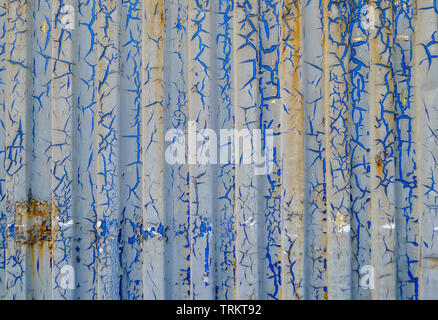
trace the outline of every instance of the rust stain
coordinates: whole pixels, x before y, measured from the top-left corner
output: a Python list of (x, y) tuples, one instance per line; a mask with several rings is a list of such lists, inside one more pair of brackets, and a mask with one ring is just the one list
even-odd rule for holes
[(161, 35), (163, 33), (161, 33), (164, 27), (164, 23), (165, 19), (164, 17), (164, 13), (163, 6), (164, 8), (163, 0), (159, 0), (157, 6), (157, 12), (159, 13), (160, 17), (160, 27), (159, 31)]
[(375, 156), (376, 167), (377, 175), (381, 177), (382, 175), (383, 177), (383, 163), (381, 157), (378, 155)]
[(46, 21), (44, 21), (43, 25), (41, 27), (41, 31), (44, 37), (46, 37), (47, 32), (49, 27)]
[(438, 257), (426, 257), (428, 258), (424, 258), (430, 261), (431, 262), (430, 269), (437, 270), (438, 270)]
[(336, 231), (340, 232), (344, 227), (348, 225), (348, 223), (346, 219), (346, 216), (342, 214), (342, 213), (338, 211), (335, 216), (335, 220), (334, 222), (336, 229)]
[(39, 250), (37, 251), (42, 252), (43, 245), (46, 243), (48, 247), (52, 247), (52, 243), (57, 229), (56, 219), (58, 212), (56, 204), (52, 201), (41, 201), (31, 198), (29, 200), (15, 203), (15, 213), (14, 238), (16, 243), (33, 247), (36, 244), (38, 244)]
[(26, 251), (27, 259), (26, 266), (30, 270), (28, 284), (30, 292), (28, 293), (30, 300), (38, 296), (38, 288), (44, 288), (44, 270), (49, 270), (44, 266), (49, 266), (54, 256), (54, 245), (55, 235), (58, 229), (57, 224), (58, 210), (54, 201), (40, 201), (31, 197), (26, 201), (22, 201), (14, 203), (14, 208), (15, 218), (13, 232), (10, 236), (13, 237), (15, 245)]

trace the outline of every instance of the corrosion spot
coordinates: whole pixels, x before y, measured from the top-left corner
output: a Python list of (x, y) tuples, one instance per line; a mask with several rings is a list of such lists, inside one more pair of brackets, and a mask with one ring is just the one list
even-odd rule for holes
[(30, 198), (29, 200), (15, 203), (15, 213), (14, 236), (15, 242), (27, 245), (41, 244), (45, 241), (51, 242), (53, 230), (52, 220), (53, 222), (52, 216), (56, 216), (56, 210), (52, 210), (54, 207), (50, 201), (41, 201)]
[(430, 269), (432, 269), (437, 270), (438, 268), (438, 257), (425, 257), (425, 259), (429, 261), (430, 265)]
[(376, 165), (376, 169), (378, 176), (381, 176), (383, 172), (383, 163), (381, 157), (382, 156), (376, 155), (375, 160)]

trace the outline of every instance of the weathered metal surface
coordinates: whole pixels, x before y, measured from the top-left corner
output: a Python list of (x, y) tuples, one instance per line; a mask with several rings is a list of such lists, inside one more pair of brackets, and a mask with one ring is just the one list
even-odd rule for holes
[[(435, 181), (438, 169), (438, 7), (436, 0), (363, 1), (300, 0), (0, 0), (0, 299), (438, 299), (438, 189)], [(166, 157), (168, 130), (189, 132), (194, 123), (200, 136), (226, 129), (250, 130), (246, 138), (258, 141), (253, 129), (261, 129), (262, 141), (269, 166), (264, 174), (255, 174), (254, 167), (243, 163), (244, 152), (236, 151), (237, 163), (204, 164), (194, 161), (207, 143), (202, 139), (200, 152), (189, 143), (184, 163), (170, 163)], [(218, 158), (230, 145), (218, 139)]]

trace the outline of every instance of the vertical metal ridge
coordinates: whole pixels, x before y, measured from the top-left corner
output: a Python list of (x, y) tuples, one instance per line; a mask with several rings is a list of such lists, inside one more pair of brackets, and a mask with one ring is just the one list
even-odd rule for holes
[[(327, 206), (325, 172), (326, 168), (325, 153), (325, 137), (323, 95), (323, 47), (323, 2), (309, 1), (303, 9), (303, 18), (305, 31), (304, 44), (304, 63), (303, 67), (305, 86), (304, 94), (305, 104), (305, 161), (306, 165), (303, 171), (305, 184), (305, 213), (306, 269), (306, 299), (326, 299), (328, 294), (326, 269), (327, 265), (327, 245), (326, 241), (327, 217)], [(313, 268), (308, 268), (311, 264)]]
[(438, 98), (436, 87), (438, 83), (438, 71), (436, 57), (437, 46), (436, 31), (438, 27), (438, 14), (435, 2), (426, 0), (418, 1), (418, 14), (416, 22), (417, 28), (415, 33), (417, 46), (416, 55), (416, 106), (418, 110), (417, 114), (418, 144), (418, 158), (419, 218), (420, 227), (419, 238), (420, 254), (419, 299), (436, 299), (436, 289), (438, 285), (436, 268), (438, 260), (437, 246), (434, 242), (434, 235), (438, 231), (437, 224), (436, 198), (435, 173), (437, 165), (435, 154), (437, 143), (435, 132), (438, 124), (432, 113), (436, 108), (436, 102)]
[(120, 58), (119, 62), (120, 66), (120, 169), (121, 173), (120, 190), (120, 227), (121, 265), (121, 290), (120, 297), (124, 299), (135, 300), (143, 298), (143, 282), (141, 254), (143, 250), (142, 227), (143, 223), (143, 203), (142, 198), (143, 190), (142, 186), (143, 182), (142, 169), (143, 165), (142, 152), (142, 136), (141, 132), (142, 120), (141, 114), (142, 98), (142, 36), (142, 2), (121, 1), (120, 6), (120, 41), (119, 50)]
[[(52, 270), (45, 271), (53, 278), (54, 286), (51, 279), (47, 279), (48, 284), (35, 285), (44, 294), (47, 285), (53, 288), (53, 299), (71, 299), (73, 292), (55, 284), (61, 284), (61, 271), (65, 265), (71, 265), (73, 260), (72, 255), (72, 245), (74, 217), (74, 205), (72, 200), (73, 190), (73, 167), (72, 130), (74, 101), (73, 100), (74, 85), (73, 76), (74, 60), (73, 30), (63, 29), (58, 18), (61, 13), (62, 7), (66, 5), (72, 5), (73, 1), (66, 1), (52, 6), (52, 21), (56, 21), (52, 27), (53, 36), (52, 47), (53, 66), (51, 84), (51, 96), (52, 102), (51, 117), (51, 166), (50, 170), (52, 174), (51, 181), (51, 214), (53, 235), (52, 240), (52, 253), (44, 252), (44, 263), (50, 264), (49, 254), (51, 254), (52, 264)], [(45, 26), (48, 22), (43, 23), (43, 36)], [(37, 244), (42, 246), (45, 242)], [(44, 124), (39, 124), (42, 129)], [(43, 139), (41, 135), (38, 139)], [(49, 250), (45, 247), (44, 251)], [(44, 297), (41, 294), (40, 299)]]
[(75, 224), (75, 257), (73, 265), (75, 278), (75, 298), (87, 300), (98, 298), (97, 286), (98, 276), (98, 222), (99, 201), (97, 179), (97, 164), (98, 150), (97, 143), (98, 131), (97, 127), (99, 115), (97, 110), (98, 96), (98, 82), (96, 64), (99, 58), (97, 50), (97, 36), (95, 32), (98, 8), (96, 2), (79, 1), (75, 22), (78, 42), (77, 63), (75, 81), (77, 101), (77, 124), (75, 128), (77, 140), (75, 141), (74, 150), (77, 160), (75, 168), (75, 176), (77, 176), (77, 190), (75, 200), (77, 210), (76, 215), (78, 220)]
[[(259, 36), (260, 46), (259, 61), (260, 85), (259, 89), (260, 103), (260, 119), (259, 128), (261, 132), (260, 137), (253, 133), (253, 145), (255, 145), (253, 152), (258, 155), (260, 147), (255, 143), (261, 138), (261, 148), (265, 150), (263, 156), (265, 163), (264, 174), (260, 176), (260, 210), (259, 224), (263, 233), (259, 231), (259, 246), (261, 286), (260, 299), (280, 299), (282, 295), (281, 274), (282, 263), (281, 230), (281, 205), (282, 201), (281, 186), (283, 176), (281, 170), (282, 165), (280, 138), (282, 133), (280, 117), (281, 91), (279, 69), (281, 61), (280, 51), (281, 37), (281, 1), (274, 3), (267, 1), (260, 1), (259, 12)], [(253, 161), (256, 169), (259, 165), (256, 156)], [(272, 147), (268, 141), (272, 138), (273, 142)], [(271, 159), (270, 152), (273, 156)]]
[(393, 103), (394, 99), (394, 87), (391, 60), (393, 41), (392, 36), (393, 32), (392, 23), (392, 4), (388, 1), (376, 2), (376, 28), (379, 32), (372, 33), (370, 42), (372, 65), (371, 63), (372, 82), (374, 86), (371, 97), (370, 124), (372, 129), (370, 154), (371, 172), (371, 260), (376, 272), (376, 286), (372, 299), (395, 299), (396, 276), (395, 269), (395, 241), (394, 232), (395, 226), (394, 213), (395, 197), (393, 185), (394, 181), (394, 121), (393, 117), (394, 109)]
[(350, 14), (348, 4), (341, 2), (330, 2), (324, 1), (324, 88), (325, 134), (327, 209), (327, 245), (328, 299), (351, 299), (351, 239), (350, 235), (351, 227), (350, 204), (350, 165), (348, 161), (349, 148), (350, 144), (349, 137), (349, 124), (346, 120), (349, 104), (348, 85), (347, 76), (349, 72), (348, 64), (349, 58), (349, 48), (348, 44), (350, 37), (348, 26), (350, 22)]
[(142, 12), (143, 17), (142, 50), (143, 55), (142, 64), (142, 83), (144, 87), (142, 91), (141, 119), (142, 129), (142, 155), (143, 173), (142, 194), (143, 228), (141, 237), (143, 244), (143, 298), (148, 299), (161, 299), (165, 298), (165, 263), (165, 243), (167, 239), (164, 230), (166, 224), (164, 212), (164, 162), (163, 158), (164, 146), (163, 118), (164, 114), (163, 76), (164, 50), (164, 27), (165, 23), (164, 0), (144, 2)]
[(7, 3), (6, 0), (0, 0), (0, 30), (2, 30), (0, 34), (0, 299), (4, 299), (6, 295), (6, 260), (7, 238), (7, 227), (6, 204), (6, 194), (5, 190), (6, 178), (6, 170), (5, 166), (6, 160), (6, 134), (5, 130), (6, 122), (6, 60), (6, 32), (7, 14), (6, 7)]
[(97, 56), (96, 66), (97, 116), (95, 125), (97, 132), (95, 145), (97, 177), (96, 181), (97, 215), (96, 227), (98, 250), (97, 295), (98, 299), (120, 299), (120, 263), (118, 239), (120, 228), (120, 183), (121, 179), (120, 164), (120, 60), (120, 54), (119, 50), (120, 42), (119, 35), (121, 2), (117, 0), (111, 0), (101, 4), (96, 13), (97, 21), (97, 40), (96, 44)]
[[(215, 166), (202, 163), (202, 154), (212, 153), (216, 154), (217, 143), (209, 133), (216, 119), (217, 114), (211, 102), (212, 97), (211, 92), (214, 76), (212, 68), (211, 53), (213, 40), (211, 27), (212, 1), (205, 0), (201, 1), (189, 1), (188, 21), (187, 34), (189, 39), (188, 52), (188, 119), (197, 124), (188, 130), (196, 130), (196, 137), (191, 142), (191, 132), (188, 133), (189, 183), (190, 241), (190, 298), (195, 299), (211, 299), (215, 298), (214, 281), (214, 270), (213, 261), (214, 243), (212, 234), (213, 220), (213, 202), (217, 201), (217, 197), (212, 194), (212, 185), (216, 175)], [(197, 143), (193, 151), (197, 154), (191, 154), (190, 146)], [(195, 164), (190, 162), (192, 158), (197, 160)]]
[[(216, 299), (234, 299), (236, 284), (236, 263), (235, 206), (236, 202), (235, 193), (235, 178), (236, 172), (235, 165), (231, 163), (222, 164), (219, 159), (217, 175), (217, 210), (215, 231), (216, 243), (215, 259), (216, 263)], [(234, 19), (236, 12), (237, 3), (232, 0), (228, 0), (217, 3), (213, 1), (213, 10), (218, 13), (213, 26), (216, 30), (216, 41), (212, 41), (212, 47), (217, 46), (217, 51), (212, 50), (217, 56), (215, 61), (217, 82), (214, 91), (216, 91), (216, 103), (214, 107), (218, 114), (218, 123), (216, 127), (217, 133), (221, 130), (233, 130), (235, 123), (235, 102), (234, 96), (237, 91), (235, 80), (237, 70), (234, 62), (233, 52), (236, 41), (233, 33), (237, 26)], [(219, 156), (222, 151), (228, 153), (232, 147), (229, 141), (222, 141), (219, 136), (218, 146)]]
[(395, 187), (396, 198), (395, 219), (397, 242), (396, 250), (397, 266), (397, 299), (418, 299), (419, 289), (419, 270), (420, 252), (416, 237), (419, 235), (418, 202), (418, 178), (416, 174), (421, 172), (417, 168), (417, 161), (416, 156), (419, 146), (416, 142), (420, 132), (415, 124), (417, 107), (415, 103), (416, 95), (416, 55), (415, 34), (417, 27), (415, 1), (406, 1), (399, 3), (394, 3), (393, 21), (394, 25), (394, 52), (395, 106), (395, 132), (396, 136), (395, 147), (396, 158)]
[(352, 32), (350, 41), (351, 53), (349, 67), (349, 77), (351, 101), (349, 116), (351, 140), (350, 144), (351, 178), (350, 182), (351, 194), (351, 213), (352, 253), (353, 257), (352, 266), (352, 275), (353, 299), (369, 299), (371, 295), (371, 289), (362, 286), (362, 271), (370, 265), (371, 254), (370, 245), (370, 191), (371, 193), (369, 163), (370, 142), (369, 135), (371, 130), (369, 113), (370, 109), (370, 96), (372, 92), (371, 86), (372, 82), (370, 75), (370, 47), (369, 42), (371, 38), (370, 34), (372, 30), (364, 28), (361, 15), (366, 1), (356, 0), (352, 9)]
[[(28, 50), (30, 41), (31, 24), (30, 20), (32, 7), (24, 1), (7, 2), (6, 43), (5, 47), (6, 53), (6, 69), (8, 70), (6, 80), (6, 117), (10, 120), (5, 123), (6, 138), (5, 142), (6, 159), (5, 163), (6, 171), (6, 204), (8, 235), (6, 271), (6, 299), (28, 299), (28, 278), (32, 275), (28, 272), (25, 241), (25, 231), (27, 227), (26, 207), (30, 177), (26, 171), (31, 162), (29, 158), (29, 122), (27, 108), (29, 101), (28, 91), (30, 82), (31, 66), (29, 62)], [(21, 241), (14, 241), (20, 238)], [(25, 204), (20, 206), (20, 202)]]
[[(234, 37), (236, 41), (234, 48), (236, 77), (235, 114), (235, 129), (243, 133), (242, 140), (238, 136), (240, 148), (244, 138), (252, 141), (252, 130), (257, 128), (259, 102), (257, 93), (259, 89), (258, 76), (258, 53), (256, 49), (259, 45), (257, 26), (258, 1), (254, 0), (242, 1), (238, 0), (236, 4), (234, 23)], [(258, 195), (259, 189), (258, 180), (253, 174), (251, 168), (242, 164), (241, 157), (244, 151), (235, 149), (236, 157), (236, 185), (235, 190), (236, 206), (235, 210), (236, 214), (236, 290), (235, 299), (257, 299), (259, 295), (259, 277), (258, 234), (260, 225)]]
[[(165, 204), (165, 218), (169, 231), (165, 233), (166, 241), (165, 263), (166, 291), (165, 296), (170, 299), (190, 299), (190, 279), (189, 259), (190, 255), (189, 224), (189, 174), (187, 165), (178, 163), (171, 165), (165, 163), (164, 167), (165, 177), (165, 199), (170, 199)], [(186, 29), (188, 21), (188, 0), (173, 0), (166, 3), (166, 8), (165, 12), (166, 20), (164, 43), (164, 79), (163, 83), (165, 95), (164, 116), (165, 123), (164, 132), (175, 130), (186, 133), (188, 128), (188, 82), (187, 78), (188, 68), (188, 37)], [(187, 140), (178, 136), (175, 141), (180, 144)]]

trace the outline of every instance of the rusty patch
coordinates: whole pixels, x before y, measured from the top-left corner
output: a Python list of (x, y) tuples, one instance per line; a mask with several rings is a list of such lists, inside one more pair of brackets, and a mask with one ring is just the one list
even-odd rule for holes
[(376, 168), (378, 176), (382, 176), (383, 174), (383, 163), (380, 155), (377, 155), (375, 156)]
[(430, 269), (437, 270), (438, 270), (438, 257), (425, 257), (426, 260), (429, 261), (430, 265)]
[(29, 201), (15, 203), (15, 212), (14, 237), (16, 243), (31, 245), (45, 241), (51, 242), (52, 240), (53, 229), (52, 216), (56, 215), (56, 210), (52, 210), (52, 203), (48, 201), (39, 201), (32, 198)]

